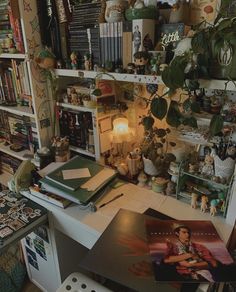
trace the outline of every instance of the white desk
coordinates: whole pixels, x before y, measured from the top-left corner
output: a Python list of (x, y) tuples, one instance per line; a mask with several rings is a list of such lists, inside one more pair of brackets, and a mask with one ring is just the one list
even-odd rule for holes
[[(58, 273), (60, 274), (59, 280), (63, 281), (68, 274), (74, 271), (68, 271), (67, 275), (63, 274), (61, 265), (65, 263), (65, 261), (71, 262), (74, 260), (68, 258), (68, 256), (62, 247), (60, 248), (65, 242), (64, 238), (56, 236), (55, 232), (59, 231), (81, 245), (90, 250), (94, 244), (113, 218), (120, 208), (126, 209), (142, 213), (148, 208), (152, 208), (177, 219), (196, 220), (211, 220), (225, 244), (229, 238), (229, 237), (233, 227), (225, 222), (224, 218), (217, 216), (213, 217), (208, 213), (203, 213), (198, 209), (192, 209), (189, 205), (176, 200), (175, 198), (165, 196), (132, 184), (126, 184), (118, 188), (112, 190), (99, 201), (98, 200), (97, 206), (108, 201), (116, 195), (121, 193), (125, 194), (123, 196), (100, 209), (94, 213), (87, 209), (85, 210), (80, 209), (78, 205), (71, 205), (65, 209), (63, 209), (33, 196), (29, 192), (25, 192), (22, 194), (48, 209), (49, 213), (49, 223), (53, 239), (53, 251), (57, 266)], [(64, 253), (64, 261), (60, 260), (60, 253)], [(72, 248), (68, 248), (66, 252), (72, 252)]]

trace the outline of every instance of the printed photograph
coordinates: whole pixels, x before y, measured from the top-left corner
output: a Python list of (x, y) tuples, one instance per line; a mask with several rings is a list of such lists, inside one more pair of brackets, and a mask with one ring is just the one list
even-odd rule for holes
[(216, 282), (235, 281), (236, 266), (232, 258), (226, 248), (224, 243), (220, 238), (216, 230), (211, 221), (176, 221), (170, 220), (166, 221), (152, 220), (147, 220), (146, 225), (148, 244), (154, 270), (155, 277), (157, 281), (204, 282)]

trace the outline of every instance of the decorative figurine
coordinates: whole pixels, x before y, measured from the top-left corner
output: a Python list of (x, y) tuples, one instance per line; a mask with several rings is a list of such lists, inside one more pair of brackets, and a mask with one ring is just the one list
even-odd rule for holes
[(167, 187), (165, 191), (166, 193), (166, 195), (171, 196), (175, 195), (176, 191), (176, 183), (172, 182), (174, 181), (170, 181), (167, 183)]
[(197, 204), (198, 194), (194, 193), (192, 193), (191, 196), (191, 207), (195, 209), (197, 208)]
[(144, 187), (146, 183), (148, 178), (146, 174), (142, 171), (141, 170), (140, 175), (139, 173), (137, 180), (138, 178), (138, 186), (143, 187)]
[(150, 57), (149, 53), (144, 51), (139, 51), (141, 52), (136, 52), (134, 55), (134, 60), (136, 72), (138, 74), (146, 74), (148, 70), (147, 70)]
[(215, 215), (217, 212), (217, 205), (219, 204), (220, 200), (218, 199), (214, 199), (210, 201), (210, 214), (211, 216), (215, 216)]
[(202, 212), (206, 212), (206, 211), (208, 207), (207, 205), (208, 201), (208, 197), (205, 195), (204, 194), (201, 198), (201, 207), (200, 208)]
[(89, 71), (90, 70), (92, 69), (91, 54), (87, 53), (84, 55), (84, 66), (85, 70)]
[(72, 52), (70, 56), (71, 64), (72, 69), (78, 69), (78, 58), (76, 53), (74, 52)]
[(202, 168), (202, 169), (201, 173), (204, 174), (208, 176), (213, 176), (214, 174), (214, 170), (213, 166), (214, 162), (214, 158), (210, 155), (206, 155), (205, 157), (204, 164)]

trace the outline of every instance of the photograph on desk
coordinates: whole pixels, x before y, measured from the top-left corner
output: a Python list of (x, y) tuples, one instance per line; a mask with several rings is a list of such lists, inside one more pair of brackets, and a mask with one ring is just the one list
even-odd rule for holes
[(157, 281), (199, 282), (235, 282), (236, 266), (233, 260), (219, 236), (214, 226), (211, 221), (202, 221), (198, 220), (192, 221), (191, 220), (185, 221), (169, 220), (165, 221), (153, 220), (146, 220), (147, 239), (150, 252), (152, 259), (155, 277)]

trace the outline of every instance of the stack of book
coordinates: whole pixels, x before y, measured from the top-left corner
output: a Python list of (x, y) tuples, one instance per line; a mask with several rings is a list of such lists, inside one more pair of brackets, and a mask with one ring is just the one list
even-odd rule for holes
[(94, 196), (99, 194), (99, 191), (107, 185), (116, 175), (116, 171), (112, 169), (103, 166), (93, 161), (82, 157), (76, 156), (58, 168), (48, 174), (40, 180), (41, 189), (46, 191), (57, 195), (67, 199), (78, 204), (87, 205), (91, 201)]
[(74, 51), (78, 53), (78, 60), (81, 68), (83, 69), (83, 56), (89, 52), (92, 56), (94, 64), (100, 64), (99, 43), (98, 19), (100, 14), (101, 8), (101, 3), (99, 2), (92, 3), (92, 1), (86, 1), (86, 3), (77, 3), (74, 8), (72, 19), (69, 26), (69, 44), (71, 52)]

